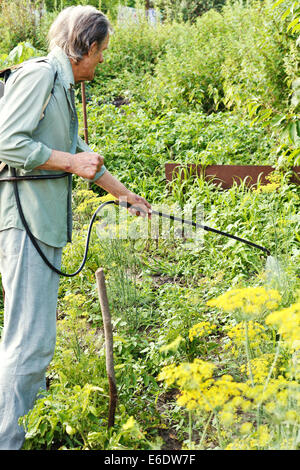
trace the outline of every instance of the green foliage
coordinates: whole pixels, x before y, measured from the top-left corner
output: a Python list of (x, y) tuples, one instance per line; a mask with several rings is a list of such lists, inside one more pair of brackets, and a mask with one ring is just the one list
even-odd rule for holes
[(1, 68), (9, 67), (9, 66), (21, 63), (34, 57), (40, 56), (41, 52), (34, 48), (29, 42), (23, 42), (18, 44), (15, 48), (11, 50), (9, 54), (2, 54), (0, 57), (0, 64)]
[(276, 8), (281, 7), (283, 10), (282, 16), (282, 20), (287, 20), (288, 24), (287, 25), (287, 31), (290, 31), (291, 34), (295, 34), (299, 33), (300, 29), (300, 7), (298, 3), (290, 0), (277, 0), (273, 6), (273, 8)]
[[(171, 161), (183, 163), (218, 164), (273, 164), (276, 160), (276, 155), (271, 152), (273, 141), (259, 126), (252, 126), (240, 116), (227, 113), (206, 115), (202, 112), (165, 112), (154, 118), (151, 110), (141, 107), (136, 103), (132, 103), (119, 109), (112, 105), (99, 105), (97, 97), (88, 104), (88, 117), (90, 129), (90, 143), (103, 154), (109, 167), (135, 191), (137, 174), (144, 186), (139, 185), (139, 190), (153, 201), (157, 198), (163, 189), (160, 182), (163, 178), (164, 164)], [(122, 164), (126, 161), (127, 165)]]
[(259, 1), (247, 9), (237, 5), (232, 6), (228, 5), (223, 9), (224, 20), (233, 30), (230, 46), (222, 67), (222, 75), (224, 79), (225, 103), (230, 106), (234, 105), (241, 106), (254, 96), (258, 97), (264, 103), (274, 108), (284, 109), (287, 105), (288, 99), (288, 89), (287, 85), (288, 65), (295, 59), (290, 50), (291, 43), (285, 34), (276, 15), (275, 16), (269, 2), (262, 5)]
[(150, 75), (153, 73), (157, 59), (164, 51), (165, 45), (168, 40), (170, 32), (172, 28), (170, 26), (158, 25), (155, 28), (149, 25), (146, 20), (142, 18), (139, 24), (130, 24), (126, 25), (120, 24), (114, 25), (114, 32), (111, 36), (110, 40), (109, 51), (105, 55), (105, 64), (96, 71), (96, 76), (93, 85), (92, 91), (105, 97), (123, 95), (129, 89), (131, 94), (133, 89), (138, 94), (144, 93), (141, 87), (141, 81), (147, 71)]
[(166, 54), (159, 58), (155, 71), (155, 78), (150, 81), (148, 90), (152, 92), (153, 99), (158, 101), (158, 106), (178, 107), (186, 109), (196, 106), (209, 113), (222, 107), (242, 107), (254, 97), (266, 106), (281, 109), (287, 109), (289, 98), (289, 85), (297, 75), (299, 55), (292, 40), (286, 32), (268, 2), (263, 4), (255, 2), (246, 8), (239, 3), (227, 4), (220, 14), (212, 10), (201, 16), (193, 26), (174, 25), (172, 31), (172, 40), (167, 43)]
[(6, 50), (11, 49), (21, 42), (29, 42), (36, 46), (40, 46), (38, 38), (43, 15), (43, 2), (40, 0), (3, 0), (0, 5), (1, 12), (0, 23), (2, 33), (0, 43)]
[[(56, 12), (61, 10), (66, 7), (80, 5), (89, 5), (93, 6), (97, 8), (101, 11), (106, 14), (112, 19), (116, 19), (119, 5), (121, 0), (44, 0), (45, 5), (48, 11), (54, 11)], [(128, 0), (123, 0), (121, 5), (135, 6), (131, 5), (132, 1)]]
[(54, 388), (45, 397), (38, 400), (34, 410), (28, 416), (21, 421), (25, 429), (29, 429), (26, 438), (25, 450), (33, 449), (37, 450), (58, 449), (63, 447), (71, 449), (85, 448), (89, 450), (89, 434), (99, 430), (99, 416), (97, 410), (95, 401), (99, 395), (104, 391), (100, 388), (86, 384), (82, 388), (78, 385), (71, 389), (58, 387)]
[(147, 91), (152, 98), (152, 106), (172, 108), (176, 108), (186, 111), (192, 107), (207, 112), (216, 111), (218, 98), (222, 94), (221, 69), (224, 53), (224, 35), (226, 26), (220, 14), (212, 10), (201, 17), (195, 25), (189, 26), (182, 24), (173, 25), (171, 36), (166, 46), (166, 53), (159, 58), (153, 78), (148, 77)]
[(225, 3), (225, 0), (193, 0), (189, 1), (185, 0), (154, 0), (153, 3), (155, 8), (159, 9), (162, 14), (164, 19), (171, 21), (176, 20), (191, 21), (195, 21), (196, 18), (211, 9), (215, 9), (220, 10)]
[[(87, 85), (89, 137), (92, 148), (104, 155), (106, 167), (133, 191), (146, 197), (156, 209), (164, 208), (168, 213), (176, 207), (202, 208), (205, 224), (255, 242), (268, 248), (282, 262), (284, 277), (280, 290), (285, 307), (297, 301), (299, 289), (299, 186), (289, 183), (290, 171), (283, 170), (266, 186), (259, 184), (256, 189), (236, 184), (228, 191), (187, 173), (166, 186), (164, 171), (165, 162), (213, 164), (270, 164), (282, 167), (300, 162), (297, 144), (299, 95), (296, 9), (290, 9), (282, 24), (287, 5), (280, 5), (273, 10), (268, 2), (229, 3), (220, 11), (210, 10), (194, 21), (194, 2), (175, 4), (182, 9), (175, 12), (177, 20), (185, 15), (192, 23), (168, 22), (152, 27), (144, 21), (134, 26), (115, 25), (105, 63), (100, 67), (95, 80)], [(207, 307), (206, 301), (236, 287), (263, 285), (268, 281), (265, 256), (253, 248), (222, 236), (205, 232), (193, 240), (176, 237), (172, 226), (166, 237), (106, 240), (100, 226), (92, 234), (87, 264), (78, 277), (61, 279), (59, 291), (57, 345), (54, 357), (47, 372), (48, 389), (27, 416), (20, 420), (28, 430), (24, 449), (140, 449), (165, 448), (158, 436), (175, 434), (181, 445), (192, 448), (191, 425), (196, 422), (195, 438), (200, 448), (215, 448), (220, 437), (220, 423), (203, 413), (193, 417), (175, 403), (176, 389), (166, 392), (157, 376), (164, 366), (200, 358), (217, 364), (216, 377), (230, 372), (236, 381), (247, 375), (243, 340), (235, 350), (227, 331), (236, 327), (236, 317), (231, 313)], [(100, 266), (105, 270), (114, 334), (114, 358), (119, 400), (114, 428), (107, 430), (108, 398), (102, 319), (94, 273)], [(87, 190), (87, 184), (74, 177), (74, 241), (64, 249), (63, 269), (70, 272), (78, 267), (83, 257), (87, 224), (103, 193), (100, 189)], [(20, 40), (4, 28), (2, 65), (24, 60), (46, 49), (46, 32), (51, 20), (62, 7), (78, 2), (47, 1), (48, 10), (44, 15), (33, 39), (31, 32)], [(252, 353), (274, 354), (277, 335), (269, 329), (252, 347)], [(188, 331), (196, 325), (214, 325), (205, 334), (190, 340)], [(280, 142), (274, 126), (280, 129), (288, 122), (287, 139), (279, 153), (274, 152)], [(284, 374), (291, 358), (287, 351), (281, 351), (279, 364)], [(100, 7), (113, 13), (116, 2), (103, 2)], [(235, 419), (252, 419), (240, 409)], [(3, 302), (0, 297), (0, 324), (3, 325)], [(277, 415), (277, 428), (288, 418)], [(228, 440), (229, 431), (221, 430)], [(138, 222), (131, 218), (132, 228)], [(81, 107), (78, 103), (82, 123)]]
[[(297, 33), (300, 31), (300, 9), (296, 2), (287, 2), (283, 0), (279, 0), (273, 5), (273, 9), (278, 9), (280, 14), (281, 27), (285, 29), (285, 35), (290, 38), (291, 37), (289, 53), (284, 62), (284, 68), (286, 72), (286, 77), (285, 79), (287, 87), (285, 94), (287, 101), (283, 109), (259, 97), (248, 100), (249, 115), (253, 117), (253, 122), (258, 122), (263, 124), (264, 126), (269, 125), (279, 137), (280, 145), (278, 149), (278, 167), (286, 167), (299, 164), (300, 143), (299, 86), (299, 38), (295, 41)], [(285, 9), (281, 10), (283, 3)]]

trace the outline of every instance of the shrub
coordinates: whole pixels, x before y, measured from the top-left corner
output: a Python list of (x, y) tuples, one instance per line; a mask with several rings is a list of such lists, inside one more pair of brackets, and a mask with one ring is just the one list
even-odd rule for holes
[(244, 107), (247, 101), (255, 97), (261, 101), (265, 106), (281, 110), (288, 108), (289, 90), (288, 83), (295, 71), (291, 71), (291, 65), (295, 60), (295, 52), (292, 47), (292, 43), (280, 22), (278, 13), (272, 9), (272, 4), (268, 1), (262, 2), (254, 2), (251, 7), (245, 8), (240, 4), (236, 3), (232, 5), (228, 4), (223, 8), (223, 18), (231, 33), (226, 42), (227, 49), (225, 59), (222, 65), (222, 77), (224, 81), (224, 100), (227, 106), (233, 106)]
[(208, 113), (225, 108), (239, 108), (248, 113), (247, 104), (249, 100), (255, 99), (265, 108), (288, 110), (290, 105), (290, 86), (298, 75), (299, 53), (291, 34), (286, 31), (278, 13), (272, 9), (272, 3), (267, 0), (263, 2), (254, 2), (246, 6), (239, 2), (229, 3), (219, 12), (211, 10), (199, 17), (193, 25), (173, 23), (169, 40), (165, 45), (166, 53), (159, 57), (152, 80), (148, 78), (149, 85), (147, 89), (157, 107), (177, 108), (184, 110), (197, 107)]
[(225, 2), (225, 0), (193, 0), (189, 1), (185, 0), (153, 0), (154, 7), (159, 9), (162, 14), (164, 19), (172, 20), (178, 20), (189, 21), (193, 22), (199, 16), (211, 9), (221, 9)]
[(29, 41), (34, 45), (36, 45), (36, 39), (40, 23), (43, 16), (43, 3), (39, 0), (3, 0), (1, 3), (1, 17), (0, 22), (1, 30), (3, 35), (1, 41), (6, 49), (11, 49), (21, 42)]
[(159, 58), (155, 71), (154, 79), (150, 81), (148, 91), (151, 95), (155, 105), (184, 110), (195, 107), (207, 112), (211, 112), (217, 109), (217, 98), (222, 95), (221, 66), (224, 59), (224, 34), (226, 26), (220, 13), (212, 10), (201, 17), (195, 25), (189, 26), (182, 24), (174, 24), (172, 30), (172, 40), (169, 40), (166, 46), (166, 54)]

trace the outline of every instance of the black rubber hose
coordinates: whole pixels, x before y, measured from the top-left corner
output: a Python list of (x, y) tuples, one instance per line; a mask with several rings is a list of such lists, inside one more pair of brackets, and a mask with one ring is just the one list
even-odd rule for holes
[(0, 178), (0, 183), (3, 182), (25, 181), (29, 180), (30, 181), (42, 180), (49, 179), (57, 179), (65, 177), (69, 175), (69, 173), (54, 174), (40, 175), (32, 175), (16, 176), (16, 173), (13, 171), (14, 176), (4, 177), (5, 178)]
[(156, 211), (152, 211), (152, 213), (156, 214), (162, 217), (166, 217), (171, 219), (172, 220), (180, 221), (184, 223), (184, 224), (188, 224), (193, 226), (196, 228), (198, 228), (221, 235), (225, 236), (227, 237), (244, 243), (255, 248), (259, 249), (264, 252), (269, 256), (270, 256), (270, 251), (266, 248), (250, 241), (234, 235), (210, 227), (205, 225), (198, 224), (194, 222), (169, 215)]
[[(237, 236), (210, 227), (205, 225), (198, 224), (192, 221), (177, 217), (173, 216), (174, 215), (165, 214), (160, 211), (151, 210), (151, 213), (159, 216), (178, 221), (185, 224), (194, 226), (196, 228), (211, 232), (228, 237), (247, 244), (264, 252), (270, 257), (270, 251), (266, 248), (257, 244)], [(132, 206), (128, 203), (123, 201), (121, 202), (116, 201), (120, 206), (128, 208)]]
[[(97, 215), (102, 209), (104, 207), (109, 204), (115, 204), (128, 209), (130, 207), (134, 208), (134, 206), (126, 202), (114, 200), (105, 202), (98, 207), (91, 218), (87, 234), (84, 257), (80, 266), (74, 273), (65, 273), (54, 266), (47, 258), (41, 249), (36, 239), (32, 233), (27, 223), (22, 207), (19, 195), (17, 182), (21, 179), (16, 174), (16, 170), (12, 167), (13, 176), (10, 180), (13, 184), (18, 211), (23, 225), (29, 237), (37, 251), (48, 267), (58, 274), (67, 277), (74, 277), (82, 270), (86, 262), (89, 246), (90, 237), (92, 228)], [(160, 211), (151, 210), (151, 214), (153, 214), (173, 220), (175, 220), (185, 224), (191, 225), (198, 228), (225, 236), (247, 244), (264, 252), (269, 256), (271, 252), (266, 248), (257, 244), (234, 235), (203, 225), (188, 220), (163, 213)], [(137, 206), (136, 210), (140, 210)]]
[(90, 221), (90, 222), (87, 234), (85, 250), (84, 256), (81, 264), (79, 268), (75, 272), (71, 273), (66, 273), (60, 270), (51, 263), (47, 258), (40, 247), (36, 239), (32, 233), (29, 227), (25, 218), (20, 199), (17, 184), (18, 178), (14, 169), (13, 170), (15, 178), (12, 182), (13, 182), (14, 190), (18, 211), (23, 225), (25, 229), (27, 234), (41, 257), (44, 261), (48, 267), (58, 274), (67, 277), (73, 277), (77, 275), (83, 268), (86, 262), (87, 258), (88, 251), (90, 238), (92, 227), (96, 218), (97, 214), (101, 211), (103, 207), (109, 204), (115, 203), (115, 201), (107, 201), (100, 205), (94, 213)]

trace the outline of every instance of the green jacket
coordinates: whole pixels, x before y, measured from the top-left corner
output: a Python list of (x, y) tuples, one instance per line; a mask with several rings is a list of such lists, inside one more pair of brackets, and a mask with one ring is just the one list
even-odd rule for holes
[[(18, 175), (48, 174), (60, 173), (56, 171), (34, 170), (49, 159), (53, 149), (73, 153), (85, 151), (93, 152), (90, 148), (78, 135), (78, 122), (74, 99), (74, 77), (70, 61), (61, 48), (55, 47), (47, 57), (47, 62), (28, 61), (20, 68), (12, 72), (6, 84), (4, 97), (0, 101), (0, 160), (18, 169)], [(18, 182), (20, 197), (25, 217), (34, 236), (46, 244), (57, 247), (62, 247), (71, 240), (72, 226), (72, 174), (63, 178), (51, 180), (23, 181)], [(16, 205), (12, 182), (2, 182), (0, 186), (0, 231), (11, 227), (23, 229)], [(41, 119), (43, 108), (54, 85), (53, 93)], [(104, 165), (92, 181), (96, 181), (106, 170)], [(0, 178), (9, 175), (7, 166)], [(58, 76), (53, 84), (56, 70)]]

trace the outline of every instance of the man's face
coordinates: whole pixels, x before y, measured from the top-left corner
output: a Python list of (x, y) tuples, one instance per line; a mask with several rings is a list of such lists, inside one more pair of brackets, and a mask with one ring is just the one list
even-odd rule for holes
[(74, 74), (75, 82), (76, 83), (83, 81), (88, 81), (93, 80), (95, 73), (96, 68), (99, 63), (103, 63), (104, 59), (103, 56), (103, 52), (108, 48), (109, 40), (109, 33), (100, 45), (100, 49), (96, 41), (92, 44), (89, 51), (83, 58), (73, 69)]

